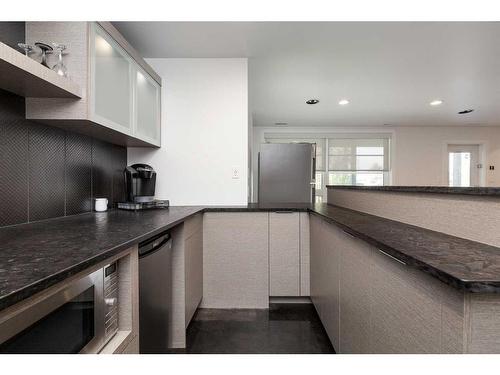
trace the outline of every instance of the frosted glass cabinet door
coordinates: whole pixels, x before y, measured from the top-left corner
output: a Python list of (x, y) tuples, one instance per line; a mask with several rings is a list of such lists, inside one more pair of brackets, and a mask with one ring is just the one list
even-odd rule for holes
[(92, 90), (92, 101), (93, 115), (104, 125), (127, 134), (131, 134), (133, 129), (132, 112), (132, 61), (126, 53), (100, 26), (92, 24), (92, 39), (91, 43), (92, 49), (92, 81), (93, 85)]
[(136, 72), (136, 120), (135, 133), (137, 137), (160, 146), (160, 86), (146, 74), (138, 70)]

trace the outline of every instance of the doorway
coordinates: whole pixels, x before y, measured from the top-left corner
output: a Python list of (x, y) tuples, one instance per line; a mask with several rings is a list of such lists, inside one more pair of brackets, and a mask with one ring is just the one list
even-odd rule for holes
[(480, 145), (476, 144), (463, 145), (449, 144), (447, 149), (448, 159), (448, 186), (455, 187), (475, 187), (480, 186), (480, 171), (482, 167), (480, 160)]

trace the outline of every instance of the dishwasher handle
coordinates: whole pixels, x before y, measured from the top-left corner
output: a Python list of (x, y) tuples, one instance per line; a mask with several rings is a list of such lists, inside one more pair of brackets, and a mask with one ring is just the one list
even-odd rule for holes
[(166, 235), (152, 241), (145, 245), (139, 247), (139, 258), (142, 258), (150, 255), (156, 252), (162, 248), (168, 245), (169, 250), (171, 248), (172, 240), (171, 236), (170, 235)]

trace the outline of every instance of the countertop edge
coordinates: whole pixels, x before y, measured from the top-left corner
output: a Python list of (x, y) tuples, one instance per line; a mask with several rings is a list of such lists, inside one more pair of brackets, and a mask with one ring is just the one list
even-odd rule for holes
[(352, 190), (363, 191), (386, 192), (406, 193), (429, 194), (470, 195), (471, 196), (492, 197), (496, 197), (500, 198), (500, 187), (457, 187), (435, 186), (362, 186), (340, 185), (326, 185), (326, 189)]

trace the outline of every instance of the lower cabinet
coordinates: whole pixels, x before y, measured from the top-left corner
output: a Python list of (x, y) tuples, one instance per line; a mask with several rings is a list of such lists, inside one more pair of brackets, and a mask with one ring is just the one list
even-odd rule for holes
[(300, 296), (300, 218), (298, 212), (282, 211), (269, 213), (269, 281), (270, 285), (269, 292), (269, 296)]
[(330, 225), (337, 234), (340, 249), (342, 249), (340, 256), (340, 284), (339, 282), (340, 296), (339, 306), (340, 316), (339, 345), (338, 348), (343, 353), (370, 353), (370, 300), (371, 278), (370, 278), (372, 255), (372, 248), (361, 240), (352, 238), (334, 226)]
[(209, 308), (269, 308), (269, 216), (267, 212), (208, 212), (204, 214), (203, 227), (204, 246), (203, 255), (203, 294), (202, 307)]
[(203, 294), (203, 217), (201, 213), (186, 221), (184, 231), (185, 238), (184, 242), (185, 262), (185, 299), (186, 303), (185, 316), (185, 323), (187, 327), (201, 302)]
[(465, 301), (463, 293), (416, 269), (409, 267), (362, 240), (351, 236), (335, 225), (329, 223), (312, 214), (310, 220), (311, 246), (311, 299), (337, 353), (464, 353), (465, 327)]
[(336, 237), (329, 226), (316, 216), (311, 216), (310, 221), (311, 230), (310, 231), (311, 240), (310, 259), (311, 268), (310, 275), (310, 294), (319, 316), (334, 348), (338, 349), (339, 327), (339, 286), (340, 278), (339, 250), (336, 241)]

